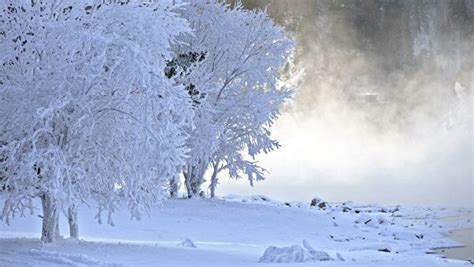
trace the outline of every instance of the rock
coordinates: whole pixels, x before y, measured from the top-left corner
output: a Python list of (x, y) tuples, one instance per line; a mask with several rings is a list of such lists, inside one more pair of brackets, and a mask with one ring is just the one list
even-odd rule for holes
[(323, 209), (325, 209), (329, 206), (327, 202), (323, 201), (317, 204), (318, 208)]
[(316, 197), (312, 199), (310, 205), (311, 207), (315, 207), (321, 202), (323, 202), (323, 200), (319, 198)]
[(195, 244), (189, 239), (188, 238), (186, 239), (182, 242), (178, 244), (178, 246), (183, 247), (197, 248)]
[(311, 200), (310, 207), (318, 207), (320, 209), (325, 209), (329, 207), (329, 206), (328, 202), (325, 201), (319, 198), (316, 197)]
[(342, 212), (350, 212), (352, 209), (349, 207), (345, 206), (344, 208), (343, 206)]
[(393, 209), (388, 210), (390, 211), (388, 212), (393, 213), (400, 211), (400, 210), (398, 206)]
[(386, 224), (389, 222), (384, 218), (386, 217), (380, 216), (379, 215), (376, 219), (378, 224)]

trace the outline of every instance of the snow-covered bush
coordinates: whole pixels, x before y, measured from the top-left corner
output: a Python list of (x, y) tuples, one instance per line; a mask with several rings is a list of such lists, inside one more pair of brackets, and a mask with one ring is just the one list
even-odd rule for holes
[(279, 87), (280, 70), (288, 61), (293, 45), (280, 28), (276, 26), (264, 11), (254, 11), (246, 10), (239, 4), (232, 6), (216, 0), (189, 1), (181, 13), (189, 21), (194, 34), (181, 34), (173, 48), (174, 54), (166, 69), (167, 76), (176, 82), (185, 85), (194, 105), (193, 127), (188, 129), (189, 137), (187, 145), (191, 151), (183, 173), (188, 196), (200, 194), (200, 187), (203, 182), (206, 170), (211, 167), (211, 196), (218, 182), (217, 175), (226, 170), (231, 178), (247, 177), (250, 182), (263, 179), (264, 170), (255, 163), (254, 157), (262, 152), (267, 153), (278, 147), (278, 142), (272, 139), (269, 129), (279, 114), (279, 107), (291, 96), (291, 90)]
[(2, 126), (0, 133), (0, 186), (5, 202), (2, 218), (8, 222), (16, 214), (31, 208), (33, 198), (41, 198), (43, 206), (43, 223), (42, 240), (52, 243), (58, 236), (58, 213), (61, 208), (72, 208), (78, 203), (91, 199), (98, 203), (99, 211), (106, 210), (111, 214), (120, 202), (126, 203), (133, 217), (138, 219), (145, 210), (159, 200), (162, 188), (162, 180), (175, 176), (183, 165), (187, 150), (185, 146), (186, 134), (184, 127), (188, 128), (192, 114), (191, 103), (182, 87), (173, 85), (164, 76), (165, 58), (169, 57), (170, 42), (179, 34), (188, 31), (188, 24), (173, 11), (173, 1), (136, 1), (125, 3), (94, 1), (18, 1), (8, 0), (0, 3), (0, 64), (0, 122)]

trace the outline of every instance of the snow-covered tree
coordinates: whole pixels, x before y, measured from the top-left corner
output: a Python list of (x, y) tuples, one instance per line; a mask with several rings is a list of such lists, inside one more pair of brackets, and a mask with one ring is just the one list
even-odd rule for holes
[(263, 180), (265, 170), (259, 166), (255, 160), (256, 156), (262, 153), (268, 153), (280, 146), (278, 142), (270, 137), (270, 128), (279, 115), (279, 111), (280, 105), (290, 97), (290, 91), (269, 90), (264, 92), (256, 91), (250, 91), (235, 97), (237, 103), (228, 102), (231, 106), (223, 109), (230, 113), (226, 112), (220, 115), (228, 118), (223, 127), (223, 129), (218, 138), (217, 148), (212, 155), (211, 162), (210, 193), (211, 197), (215, 197), (215, 190), (218, 183), (218, 174), (226, 170), (229, 177), (234, 179), (247, 178), (251, 186), (256, 181)]
[(230, 6), (220, 1), (212, 1), (198, 0), (189, 2), (181, 13), (188, 20), (193, 30), (193, 34), (181, 34), (174, 48), (174, 56), (168, 63), (166, 71), (168, 77), (172, 78), (178, 83), (186, 86), (194, 107), (193, 128), (189, 128), (188, 146), (191, 152), (183, 172), (186, 189), (189, 197), (202, 193), (199, 188), (204, 181), (204, 176), (209, 167), (214, 166), (215, 171), (212, 193), (217, 183), (217, 173), (223, 170), (228, 170), (231, 177), (238, 178), (243, 172), (251, 181), (263, 179), (262, 170), (256, 163), (253, 158), (261, 152), (268, 152), (278, 147), (278, 143), (271, 139), (269, 128), (278, 114), (278, 108), (290, 97), (290, 91), (279, 86), (280, 71), (288, 60), (293, 46), (292, 41), (285, 36), (282, 29), (274, 24), (263, 10), (254, 11), (246, 10), (239, 4)]
[(174, 13), (174, 1), (149, 1), (127, 2), (103, 1), (16, 1), (10, 0), (1, 3), (0, 24), (0, 97), (0, 189), (5, 202), (2, 218), (7, 222), (17, 214), (32, 208), (34, 198), (40, 197), (43, 208), (43, 220), (42, 241), (51, 242), (58, 238), (58, 216), (60, 209), (68, 209), (72, 236), (77, 235), (76, 205), (93, 198), (98, 204), (99, 212), (108, 211), (109, 223), (113, 223), (110, 216), (119, 203), (126, 203), (133, 217), (139, 219), (142, 213), (160, 199), (163, 179), (176, 176), (184, 164), (186, 153), (186, 133), (192, 114), (191, 103), (182, 87), (173, 85), (164, 76), (165, 58), (169, 58), (170, 41), (179, 34), (188, 31), (187, 22)]

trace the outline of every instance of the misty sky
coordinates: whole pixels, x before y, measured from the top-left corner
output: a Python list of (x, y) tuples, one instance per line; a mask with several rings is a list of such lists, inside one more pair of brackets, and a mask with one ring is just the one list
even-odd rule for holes
[(294, 101), (288, 105), (273, 129), (274, 135), (283, 146), (280, 150), (259, 158), (260, 164), (268, 170), (267, 180), (258, 183), (249, 191), (248, 182), (221, 179), (218, 193), (263, 194), (279, 199), (308, 201), (316, 195), (332, 201), (350, 201), (421, 205), (474, 205), (473, 164), (473, 102), (472, 93), (474, 86), (474, 3), (467, 1), (445, 1), (441, 3), (434, 1), (319, 1), (303, 0), (291, 6), (287, 0), (276, 1), (243, 1), (250, 8), (266, 5), (271, 15), (295, 38), (297, 46), (294, 65), (291, 69), (290, 82), (297, 84)]

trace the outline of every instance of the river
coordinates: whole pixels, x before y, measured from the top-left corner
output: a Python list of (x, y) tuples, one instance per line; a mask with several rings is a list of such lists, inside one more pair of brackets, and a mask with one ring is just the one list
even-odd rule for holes
[(444, 248), (436, 249), (437, 253), (447, 257), (448, 258), (464, 260), (468, 261), (474, 264), (474, 228), (469, 228), (451, 231), (449, 237), (452, 239), (464, 245), (463, 247), (449, 248)]

